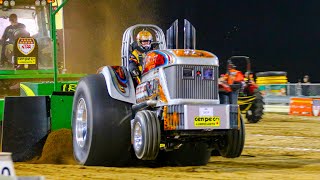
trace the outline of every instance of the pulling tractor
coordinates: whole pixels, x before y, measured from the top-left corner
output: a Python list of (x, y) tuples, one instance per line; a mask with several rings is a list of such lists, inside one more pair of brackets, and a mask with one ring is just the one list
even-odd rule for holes
[(251, 71), (251, 67), (250, 58), (246, 56), (233, 56), (228, 59), (228, 66), (232, 64), (233, 65), (245, 75), (244, 81), (242, 83), (242, 87), (239, 92), (238, 103), (240, 107), (241, 112), (243, 115), (244, 113), (246, 118), (249, 123), (256, 123), (260, 121), (262, 119), (264, 107), (264, 102), (263, 97), (257, 85), (254, 80), (253, 74)]
[[(127, 165), (134, 160), (157, 161), (163, 161), (175, 165), (204, 165), (208, 163), (212, 150), (217, 150), (221, 156), (228, 158), (235, 158), (240, 156), (244, 146), (245, 134), (244, 123), (240, 115), (237, 102), (221, 104), (219, 99), (218, 72), (219, 62), (217, 56), (209, 52), (195, 49), (195, 28), (185, 19), (184, 26), (184, 49), (178, 49), (178, 31), (177, 20), (167, 31), (167, 39), (159, 27), (154, 25), (140, 24), (129, 27), (124, 33), (122, 43), (122, 66), (105, 66), (100, 68), (97, 74), (86, 76), (80, 80), (74, 95), (72, 118), (73, 150), (75, 159), (79, 164), (88, 165), (121, 166)], [(152, 33), (156, 49), (147, 53), (143, 65), (141, 82), (135, 88), (129, 70), (129, 58), (137, 33), (144, 29)], [(235, 86), (232, 94), (237, 97), (239, 88)]]

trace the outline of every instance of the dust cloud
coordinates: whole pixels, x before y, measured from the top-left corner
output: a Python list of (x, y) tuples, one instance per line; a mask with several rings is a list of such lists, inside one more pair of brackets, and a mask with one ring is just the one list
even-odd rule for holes
[(70, 1), (64, 8), (65, 39), (66, 43), (66, 68), (68, 69), (67, 73), (95, 73), (98, 68), (105, 65), (121, 65), (121, 46), (122, 36), (124, 32), (129, 26), (140, 23), (145, 24), (158, 24), (160, 11), (159, 5), (160, 0), (149, 1), (137, 0), (133, 1), (123, 0), (98, 0), (94, 1), (90, 0), (78, 0), (76, 1)]

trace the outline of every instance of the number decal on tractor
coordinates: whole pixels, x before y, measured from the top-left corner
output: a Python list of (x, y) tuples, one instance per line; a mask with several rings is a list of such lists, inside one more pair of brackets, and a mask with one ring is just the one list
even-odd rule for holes
[(76, 90), (77, 84), (63, 84), (61, 87), (62, 91), (65, 92), (74, 92)]

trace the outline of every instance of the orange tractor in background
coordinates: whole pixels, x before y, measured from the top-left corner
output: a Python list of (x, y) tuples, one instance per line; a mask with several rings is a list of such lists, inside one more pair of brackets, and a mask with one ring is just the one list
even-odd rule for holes
[(233, 56), (227, 60), (227, 72), (221, 75), (220, 80), (220, 89), (225, 89), (225, 92), (232, 91), (232, 87), (236, 85), (241, 86), (239, 90), (238, 103), (240, 107), (241, 113), (246, 115), (246, 119), (247, 119), (249, 123), (256, 123), (261, 120), (263, 115), (264, 105), (263, 97), (260, 92), (257, 85), (254, 80), (254, 76), (251, 71), (251, 67), (250, 58), (246, 56)]

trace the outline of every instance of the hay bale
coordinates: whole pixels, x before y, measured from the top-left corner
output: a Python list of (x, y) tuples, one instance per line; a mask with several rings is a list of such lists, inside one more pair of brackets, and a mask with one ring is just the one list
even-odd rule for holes
[(61, 129), (59, 130), (53, 131), (49, 134), (42, 151), (41, 157), (39, 159), (31, 161), (30, 163), (45, 164), (77, 164), (75, 160), (74, 161), (72, 142), (72, 133), (70, 129)]

